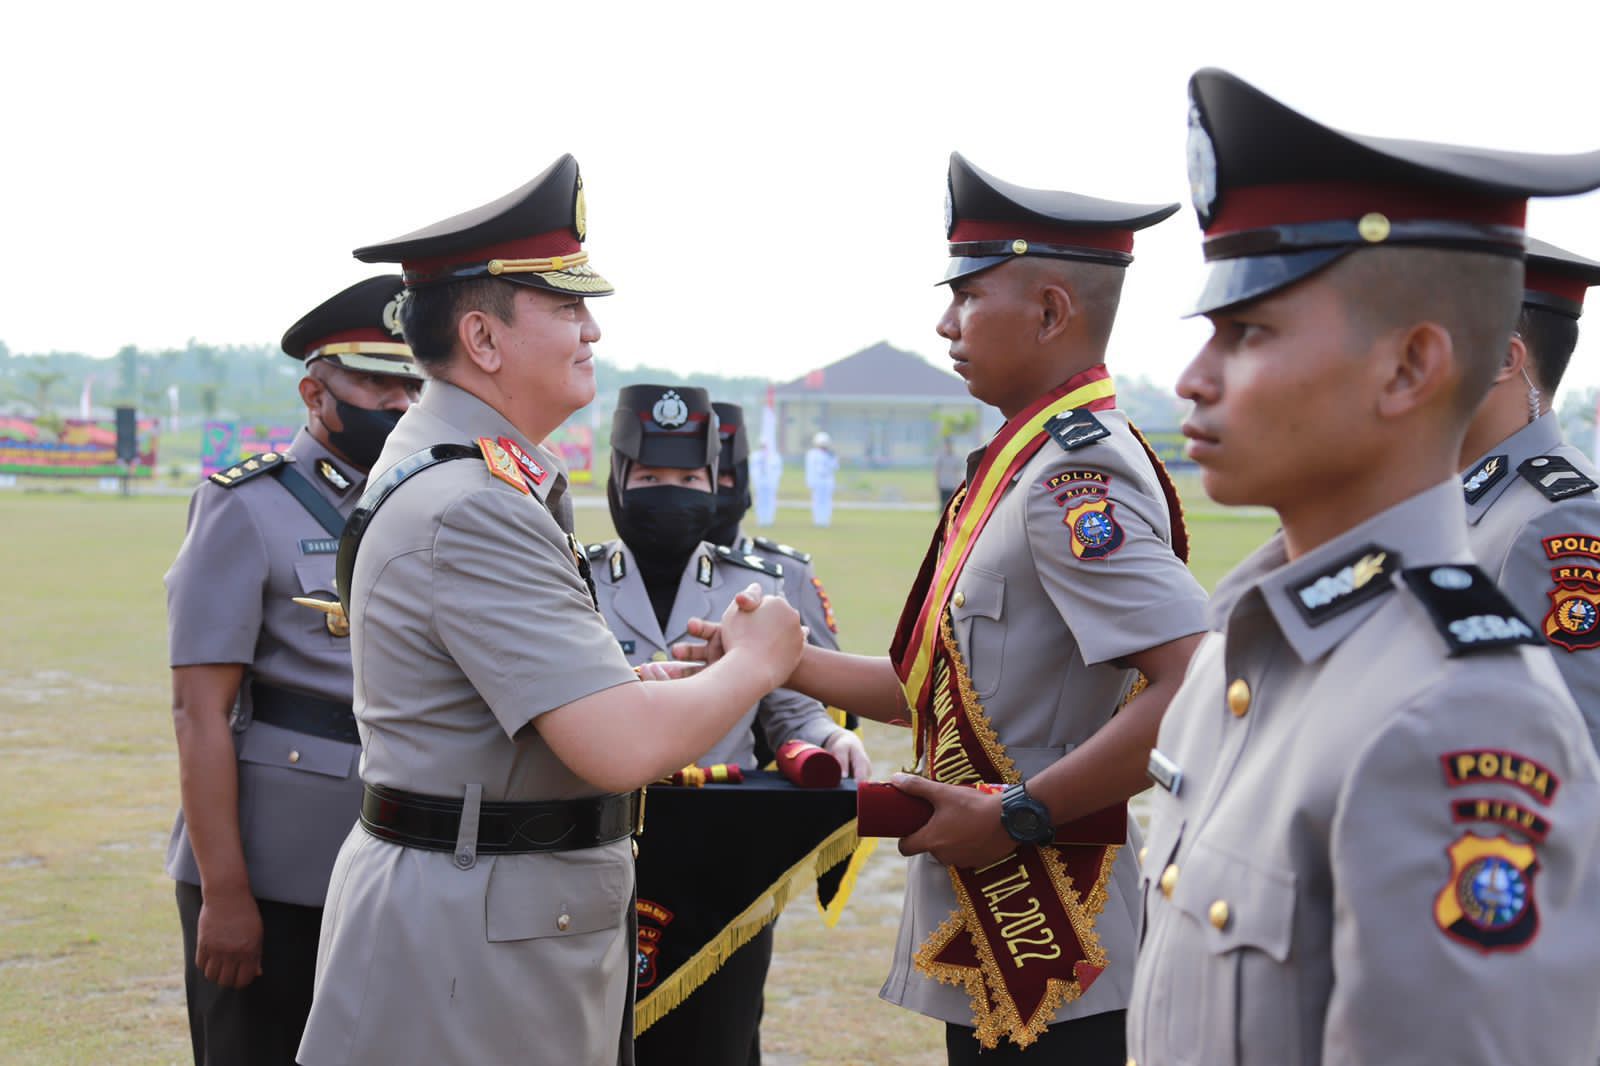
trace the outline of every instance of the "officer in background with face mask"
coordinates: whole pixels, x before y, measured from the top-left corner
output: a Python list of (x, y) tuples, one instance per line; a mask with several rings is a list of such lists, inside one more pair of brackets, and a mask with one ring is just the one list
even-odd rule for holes
[[(783, 568), (758, 556), (705, 542), (718, 514), (717, 478), (720, 441), (716, 416), (706, 390), (683, 386), (634, 385), (622, 388), (614, 415), (608, 505), (619, 539), (587, 548), (600, 609), (630, 664), (668, 660), (672, 643), (689, 639), (688, 619), (720, 616), (739, 591), (755, 581), (766, 595), (783, 595)], [(769, 924), (683, 1002), (638, 1035), (635, 1055), (641, 1066), (686, 1062), (710, 1066), (758, 1063), (762, 991), (772, 952), (772, 928)], [(818, 702), (782, 688), (769, 693), (695, 763), (702, 766), (726, 764), (751, 772), (758, 768), (751, 728), (757, 720), (774, 749), (796, 738), (832, 752), (845, 771), (871, 772), (859, 738), (833, 723)], [(671, 809), (658, 804), (651, 810), (649, 828), (641, 839), (640, 914), (658, 894), (648, 878), (645, 850), (670, 832), (664, 821)], [(680, 929), (696, 921), (679, 901), (672, 924)], [(649, 994), (649, 979), (640, 980), (639, 999)], [(696, 877), (715, 878), (717, 870), (696, 871)]]
[(361, 798), (348, 629), (292, 602), (297, 595), (333, 599), (335, 554), (344, 521), (363, 491), (366, 473), (400, 416), (420, 394), (422, 377), (398, 332), (399, 275), (384, 275), (353, 285), (310, 312), (283, 335), (282, 350), (308, 366), (298, 388), (308, 419), (287, 450), (253, 456), (203, 482), (191, 500), (186, 538), (165, 581), (168, 593), (170, 652), (182, 806), (173, 831), (165, 868), (174, 879), (184, 944), (186, 993), (196, 1064), (292, 1064), (309, 1009), (322, 907), (336, 853), (359, 811)]

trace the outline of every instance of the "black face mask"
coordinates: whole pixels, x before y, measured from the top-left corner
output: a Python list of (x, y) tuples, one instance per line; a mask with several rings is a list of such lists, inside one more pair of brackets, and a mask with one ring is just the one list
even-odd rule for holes
[(732, 548), (737, 538), (741, 522), (751, 503), (749, 492), (737, 486), (719, 486), (716, 494), (714, 520), (705, 537), (709, 543)]
[(681, 486), (667, 485), (625, 489), (619, 494), (613, 491), (607, 493), (612, 519), (619, 536), (639, 560), (673, 564), (680, 570), (696, 546), (704, 539), (715, 515), (715, 497), (710, 493)]
[(329, 391), (335, 400), (337, 414), (343, 426), (341, 430), (329, 432), (330, 443), (350, 462), (364, 471), (371, 469), (378, 459), (387, 438), (401, 417), (400, 412), (389, 410), (377, 410), (362, 408), (347, 403)]

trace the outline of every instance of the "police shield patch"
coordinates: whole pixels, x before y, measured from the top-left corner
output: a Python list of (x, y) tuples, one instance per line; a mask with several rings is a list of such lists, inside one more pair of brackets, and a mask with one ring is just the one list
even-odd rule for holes
[(1108, 557), (1120, 548), (1124, 541), (1124, 534), (1114, 515), (1115, 504), (1102, 496), (1097, 496), (1067, 510), (1064, 522), (1072, 531), (1071, 549), (1075, 557), (1081, 560), (1094, 560)]
[(1446, 851), (1451, 862), (1450, 876), (1436, 898), (1434, 908), (1435, 922), (1446, 935), (1484, 954), (1519, 951), (1534, 939), (1540, 926), (1533, 883), (1539, 867), (1533, 845), (1513, 843), (1506, 835), (1487, 838), (1468, 832), (1452, 843)]

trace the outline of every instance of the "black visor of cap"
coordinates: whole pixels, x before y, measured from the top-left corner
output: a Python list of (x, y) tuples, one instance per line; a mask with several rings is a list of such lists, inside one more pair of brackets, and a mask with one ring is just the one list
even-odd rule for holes
[(1210, 314), (1265, 296), (1318, 272), (1355, 249), (1351, 247), (1334, 247), (1270, 256), (1244, 257), (1210, 262), (1201, 294), (1187, 317)]

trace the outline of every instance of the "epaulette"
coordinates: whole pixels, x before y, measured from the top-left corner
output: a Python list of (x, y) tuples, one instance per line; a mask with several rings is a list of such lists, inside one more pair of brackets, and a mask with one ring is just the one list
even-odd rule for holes
[(266, 472), (281, 469), (287, 464), (294, 462), (293, 458), (283, 453), (267, 451), (252, 456), (238, 464), (210, 475), (208, 480), (225, 488), (232, 488), (243, 482)]
[(1406, 569), (1401, 571), (1403, 581), (1421, 602), (1448, 645), (1451, 657), (1520, 644), (1543, 646), (1544, 641), (1491, 580), (1477, 566), (1453, 564)]
[(1086, 408), (1077, 408), (1052, 417), (1044, 427), (1063, 450), (1073, 451), (1109, 436), (1111, 432)]
[(1533, 457), (1519, 465), (1518, 472), (1549, 500), (1555, 502), (1593, 491), (1600, 486), (1596, 481), (1579, 471), (1565, 458), (1553, 455)]
[(754, 545), (761, 550), (781, 554), (805, 564), (809, 564), (812, 559), (811, 554), (800, 550), (789, 545), (780, 543), (765, 537), (754, 537)]
[(718, 558), (725, 562), (740, 566), (766, 574), (773, 577), (781, 578), (783, 573), (781, 564), (768, 561), (756, 555), (737, 552), (727, 547), (719, 545), (714, 548)]

